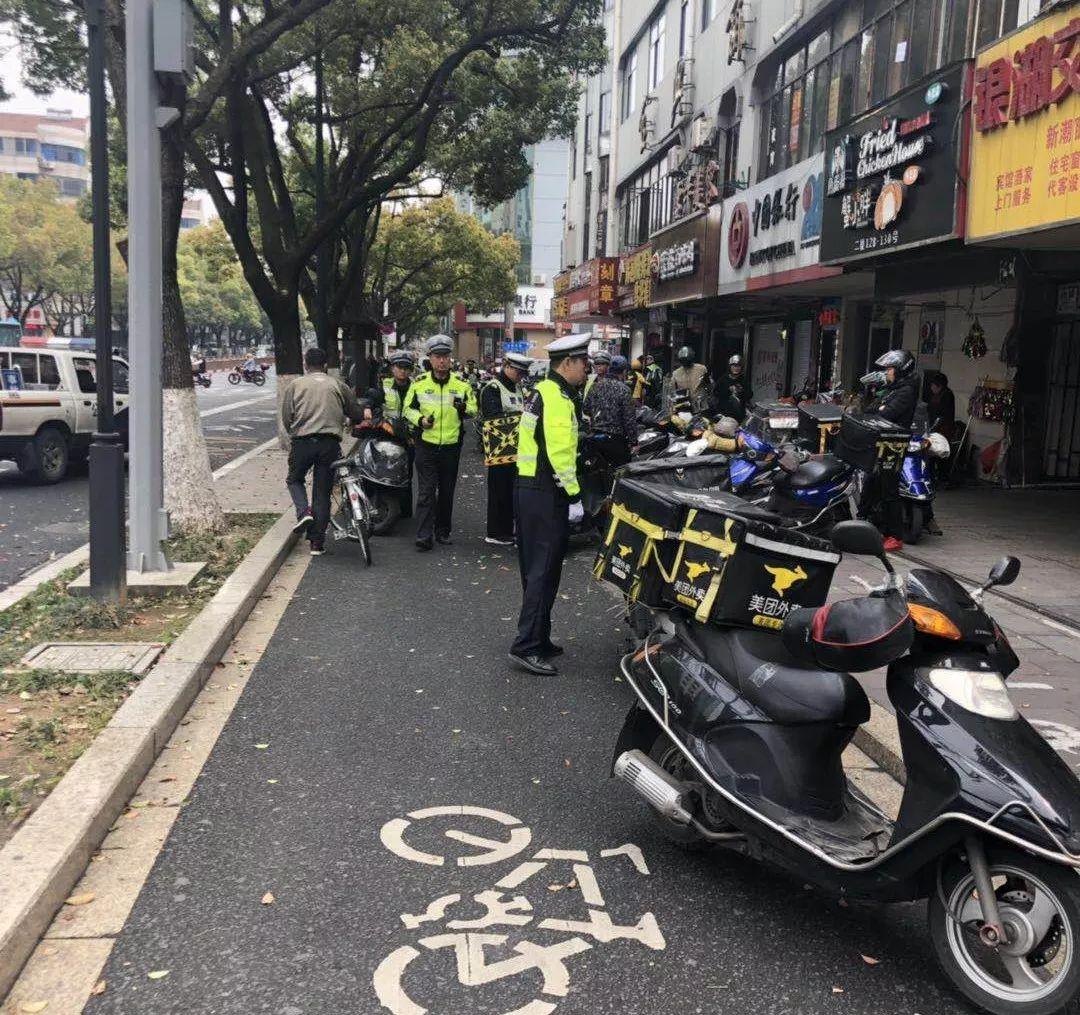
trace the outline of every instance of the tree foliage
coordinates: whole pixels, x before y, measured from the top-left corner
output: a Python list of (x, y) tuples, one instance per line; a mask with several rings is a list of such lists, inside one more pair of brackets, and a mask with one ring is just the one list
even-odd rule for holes
[(244, 276), (228, 236), (219, 220), (215, 219), (206, 225), (187, 230), (181, 233), (178, 251), (178, 276), (190, 343), (206, 344), (207, 339), (249, 340), (261, 337), (268, 328)]
[(398, 332), (414, 338), (434, 330), (440, 316), (447, 313), (454, 303), (461, 302), (478, 311), (496, 310), (513, 298), (516, 290), (515, 267), (521, 255), (517, 241), (509, 235), (493, 236), (474, 217), (458, 211), (450, 198), (442, 198), (408, 207), (402, 213), (382, 216), (370, 256), (372, 285), (388, 300), (390, 318), (396, 321)]

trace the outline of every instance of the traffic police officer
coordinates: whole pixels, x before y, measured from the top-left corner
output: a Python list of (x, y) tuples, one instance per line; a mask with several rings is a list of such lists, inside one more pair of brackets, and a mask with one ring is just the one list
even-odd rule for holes
[[(513, 447), (509, 454), (501, 457), (500, 461), (487, 463), (487, 544), (512, 545), (514, 541), (514, 481), (517, 474)], [(515, 426), (523, 408), (523, 394), (519, 384), (533, 362), (529, 357), (513, 352), (507, 352), (501, 370), (482, 387), (480, 394), (480, 416), (484, 420), (500, 419)], [(514, 431), (505, 431), (512, 437)]]
[[(380, 411), (383, 417), (395, 424), (404, 418), (404, 406), (411, 383), (414, 364), (413, 354), (402, 348), (391, 353), (389, 360), (391, 367), (391, 376), (382, 379), (381, 384), (369, 391), (367, 397), (371, 407), (365, 410), (365, 419), (371, 419), (374, 410)], [(409, 486), (401, 491), (400, 501), (402, 517), (412, 517), (412, 480), (415, 452), (411, 441), (408, 446)]]
[(426, 350), (432, 369), (414, 380), (406, 396), (403, 414), (406, 420), (419, 431), (415, 454), (418, 485), (416, 547), (422, 551), (432, 550), (433, 540), (445, 544), (451, 543), (452, 512), (463, 434), (462, 419), (476, 414), (477, 408), (474, 391), (467, 382), (451, 373), (452, 340), (447, 335), (436, 335), (427, 341)]
[(510, 650), (510, 659), (529, 672), (553, 676), (558, 669), (549, 661), (563, 650), (551, 642), (551, 611), (558, 591), (571, 523), (580, 522), (584, 515), (577, 473), (579, 414), (578, 392), (586, 378), (588, 335), (569, 335), (546, 347), (551, 364), (546, 378), (537, 383), (525, 406), (518, 432), (517, 483), (515, 497), (518, 525), (519, 562), (523, 591), (517, 636)]

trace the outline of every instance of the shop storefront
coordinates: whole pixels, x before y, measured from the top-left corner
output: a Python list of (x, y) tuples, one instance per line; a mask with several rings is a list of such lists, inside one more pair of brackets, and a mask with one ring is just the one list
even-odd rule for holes
[[(747, 323), (726, 329), (733, 342), (748, 333), (749, 380), (756, 400), (817, 394), (822, 376), (821, 317), (823, 281), (840, 276), (843, 269), (820, 264), (824, 179), (824, 156), (816, 155), (735, 196), (726, 218), (718, 275), (719, 310)], [(829, 380), (834, 344), (826, 350)]]
[(603, 257), (590, 260), (572, 269), (567, 269), (554, 277), (554, 299), (552, 303), (552, 319), (558, 334), (567, 334), (571, 329), (578, 331), (601, 329), (601, 333), (606, 335), (620, 327), (620, 320), (616, 315), (618, 308), (618, 279), (619, 257)]
[(652, 244), (644, 244), (622, 255), (619, 259), (618, 277), (617, 312), (628, 337), (621, 352), (627, 355), (639, 355), (644, 351), (658, 357), (664, 366), (664, 352), (662, 335), (649, 329), (649, 308), (652, 297)]
[(512, 319), (505, 309), (491, 313), (472, 313), (460, 304), (456, 309), (454, 323), (457, 341), (456, 356), (462, 362), (473, 361), (489, 364), (500, 358), (506, 351), (514, 351), (536, 358), (544, 355), (543, 350), (555, 337), (555, 330), (551, 322), (552, 288), (547, 286), (518, 285), (515, 296)]
[[(675, 353), (683, 345), (690, 346), (698, 357), (708, 359), (708, 341), (716, 320), (714, 307), (721, 231), (722, 205), (715, 205), (680, 221), (652, 237), (650, 310), (645, 345), (668, 368)], [(633, 355), (641, 350), (632, 349)]]
[[(1010, 474), (1031, 481), (1080, 481), (1080, 301), (1080, 197), (1080, 89), (1075, 52), (1079, 6), (1075, 5), (1045, 17), (980, 52), (976, 59), (967, 242), (1023, 252), (1012, 256), (1018, 297), (1005, 352), (1004, 374), (991, 391), (991, 412), (999, 413), (1002, 402), (1011, 442)], [(1046, 72), (1037, 76), (1033, 69), (1043, 64)]]

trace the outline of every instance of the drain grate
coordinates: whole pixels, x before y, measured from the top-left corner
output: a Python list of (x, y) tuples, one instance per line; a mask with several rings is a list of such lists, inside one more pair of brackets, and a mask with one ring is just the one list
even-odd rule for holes
[(76, 673), (86, 673), (116, 670), (124, 670), (139, 676), (145, 674), (165, 647), (163, 643), (95, 643), (73, 642), (48, 642), (39, 645), (29, 651), (21, 660), (23, 666)]

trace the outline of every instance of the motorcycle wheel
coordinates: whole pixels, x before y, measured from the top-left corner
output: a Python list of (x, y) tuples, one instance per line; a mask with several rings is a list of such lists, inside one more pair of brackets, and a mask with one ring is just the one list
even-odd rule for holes
[(263, 386), (266, 382), (265, 374), (260, 371), (252, 375), (252, 381), (257, 386)]
[[(654, 742), (648, 756), (667, 772), (679, 780), (696, 779), (696, 774), (685, 757), (666, 734), (661, 733)], [(697, 830), (690, 826), (682, 825), (663, 817), (654, 809), (650, 808), (654, 822), (666, 838), (688, 851), (695, 852), (707, 849), (710, 844)]]
[(401, 505), (396, 492), (380, 488), (373, 494), (372, 503), (371, 530), (373, 535), (387, 535), (391, 533), (401, 514)]
[(1075, 1015), (1080, 988), (1080, 881), (1073, 870), (1043, 861), (1017, 850), (995, 849), (987, 859), (1008, 943), (995, 949), (982, 944), (978, 932), (983, 923), (972, 871), (959, 859), (943, 872), (939, 887), (930, 896), (928, 908), (929, 931), (939, 964), (947, 977), (966, 998), (992, 1015), (1052, 1015), (1063, 1011)]
[(903, 505), (903, 542), (913, 545), (919, 541), (923, 532), (925, 517), (925, 507), (918, 502), (905, 501)]
[(227, 375), (228, 384), (237, 385), (241, 382), (241, 376), (239, 372), (234, 370)]

